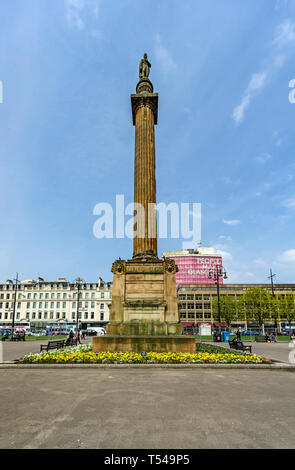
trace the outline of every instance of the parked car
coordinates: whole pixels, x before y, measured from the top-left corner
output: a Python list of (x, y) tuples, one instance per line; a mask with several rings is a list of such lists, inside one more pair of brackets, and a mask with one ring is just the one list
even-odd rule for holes
[(89, 336), (97, 336), (98, 334), (99, 333), (95, 330), (91, 329), (87, 329), (86, 331), (86, 335)]

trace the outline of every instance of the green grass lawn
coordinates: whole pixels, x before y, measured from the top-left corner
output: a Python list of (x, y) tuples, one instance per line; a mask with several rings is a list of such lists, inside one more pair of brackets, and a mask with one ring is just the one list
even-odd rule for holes
[(53, 335), (49, 336), (26, 336), (25, 341), (30, 341), (43, 340), (41, 341), (54, 340), (64, 339), (68, 336), (58, 336)]

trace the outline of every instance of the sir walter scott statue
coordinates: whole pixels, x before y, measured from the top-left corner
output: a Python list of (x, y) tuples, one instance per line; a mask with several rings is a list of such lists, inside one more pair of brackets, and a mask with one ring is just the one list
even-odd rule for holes
[(145, 53), (143, 58), (140, 62), (139, 69), (139, 78), (141, 79), (150, 77), (149, 76), (151, 66), (150, 62), (147, 59), (147, 54)]

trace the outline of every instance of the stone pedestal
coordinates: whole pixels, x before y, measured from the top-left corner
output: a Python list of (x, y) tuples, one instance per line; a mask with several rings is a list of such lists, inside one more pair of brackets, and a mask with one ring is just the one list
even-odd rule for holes
[(196, 344), (195, 339), (191, 337), (181, 336), (114, 336), (106, 335), (93, 338), (93, 352), (135, 352), (139, 353), (143, 352), (157, 352), (159, 353), (166, 352), (196, 353)]
[(107, 334), (114, 335), (140, 335), (165, 336), (182, 334), (182, 326), (178, 320), (178, 309), (176, 291), (176, 281), (175, 276), (177, 268), (173, 260), (161, 260), (155, 257), (137, 259), (137, 258), (127, 261), (119, 260), (115, 261), (112, 267), (113, 277), (112, 302), (110, 313), (110, 322), (107, 327)]

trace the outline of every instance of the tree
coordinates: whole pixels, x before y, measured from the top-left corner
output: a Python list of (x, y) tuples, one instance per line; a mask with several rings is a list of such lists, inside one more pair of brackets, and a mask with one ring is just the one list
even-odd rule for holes
[[(230, 295), (220, 296), (220, 314), (221, 320), (225, 321), (229, 327), (231, 324), (236, 318), (237, 302), (235, 298), (232, 298), (234, 297)], [(218, 300), (219, 299), (215, 298), (212, 303), (213, 313), (214, 318), (218, 318)]]
[(287, 294), (287, 295), (279, 297), (280, 311), (280, 317), (282, 318), (286, 318), (288, 324), (290, 328), (290, 335), (291, 333), (291, 322), (295, 322), (295, 306), (294, 295), (290, 294)]
[(271, 296), (265, 289), (254, 287), (247, 290), (247, 291), (242, 298), (241, 302), (243, 302), (246, 317), (247, 321), (253, 321), (258, 323), (260, 332), (266, 319), (269, 319), (270, 315), (270, 308)]

